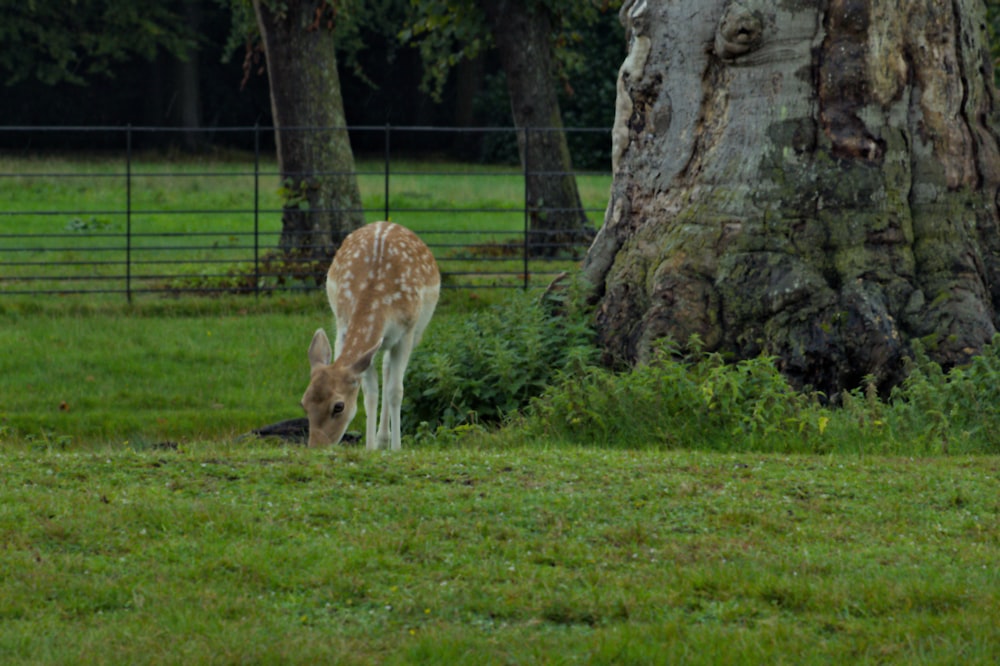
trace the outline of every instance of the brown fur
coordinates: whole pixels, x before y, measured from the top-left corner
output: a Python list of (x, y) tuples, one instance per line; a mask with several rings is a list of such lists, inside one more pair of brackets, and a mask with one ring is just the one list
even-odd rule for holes
[[(316, 446), (338, 443), (356, 412), (359, 389), (364, 393), (366, 416), (366, 447), (371, 448), (400, 448), (399, 412), (402, 395), (402, 380), (412, 349), (417, 345), (437, 302), (440, 285), (439, 271), (429, 248), (410, 230), (390, 222), (376, 222), (361, 228), (346, 237), (328, 271), (327, 290), (337, 329), (336, 354), (332, 353), (329, 340), (322, 329), (316, 331), (309, 349), (311, 380), (301, 402), (309, 419), (309, 445)], [(373, 360), (379, 350), (384, 352), (381, 418), (376, 421), (379, 406), (378, 385)]]

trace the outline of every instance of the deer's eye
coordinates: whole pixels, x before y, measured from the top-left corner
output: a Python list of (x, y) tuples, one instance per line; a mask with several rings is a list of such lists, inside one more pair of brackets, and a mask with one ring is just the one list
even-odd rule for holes
[(331, 416), (334, 417), (338, 415), (344, 411), (345, 406), (344, 402), (336, 402), (332, 407), (331, 412)]

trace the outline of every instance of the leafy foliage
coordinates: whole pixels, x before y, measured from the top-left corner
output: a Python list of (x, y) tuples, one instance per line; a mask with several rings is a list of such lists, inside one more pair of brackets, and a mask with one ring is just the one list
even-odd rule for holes
[[(493, 45), (483, 10), (475, 0), (411, 0), (411, 13), (406, 26), (399, 34), (403, 42), (418, 42), (425, 69), (424, 87), (436, 97), (440, 96), (450, 70), (462, 59), (475, 57)], [(614, 10), (621, 5), (621, 0), (521, 0), (527, 4), (549, 13), (557, 32), (553, 36), (553, 45), (564, 79), (567, 72), (585, 70), (583, 63), (594, 64), (586, 55), (593, 52), (591, 46), (579, 37), (581, 29), (614, 19)]]
[(794, 448), (809, 448), (809, 439), (819, 433), (818, 417), (812, 411), (815, 399), (792, 390), (767, 356), (728, 365), (720, 354), (697, 352), (680, 359), (674, 345), (662, 345), (653, 360), (623, 375), (595, 367), (587, 368), (581, 376), (565, 377), (558, 387), (533, 402), (522, 427), (533, 436), (614, 446), (675, 448), (700, 446), (724, 450), (741, 450), (776, 447), (779, 441), (787, 447), (786, 434), (792, 431), (800, 443)]
[(653, 361), (621, 375), (595, 366), (564, 377), (560, 383), (535, 400), (508, 436), (516, 439), (525, 437), (626, 448), (702, 448), (721, 451), (762, 451), (815, 453), (838, 452), (922, 455), (948, 453), (1000, 453), (1000, 337), (967, 366), (945, 372), (918, 348), (907, 379), (883, 401), (871, 382), (845, 394), (838, 406), (824, 405), (819, 396), (793, 391), (768, 356), (727, 364), (719, 354), (696, 351), (681, 358), (673, 346), (662, 346)]
[(559, 317), (549, 313), (536, 297), (525, 293), (515, 293), (502, 304), (471, 312), (467, 317), (447, 319), (443, 326), (432, 324), (411, 361), (406, 375), (403, 412), (403, 432), (412, 432), (420, 422), (424, 431), (482, 422), (494, 423), (526, 405), (530, 399), (539, 395), (554, 381), (557, 373), (587, 365), (595, 358), (596, 350), (591, 343), (589, 328), (580, 316)]
[(976, 443), (976, 450), (1000, 451), (1000, 335), (966, 366), (955, 368), (945, 373), (939, 365), (928, 358), (918, 344), (906, 381), (892, 394), (891, 409), (886, 409), (883, 417), (887, 426), (917, 444), (918, 448), (931, 452), (947, 453), (954, 446), (961, 450), (969, 448), (970, 443)]
[(987, 16), (987, 29), (989, 38), (990, 52), (993, 60), (994, 70), (994, 82), (997, 83), (997, 79), (1000, 74), (996, 65), (1000, 58), (1000, 30), (1000, 1), (994, 0), (987, 0), (986, 4)]
[(0, 0), (0, 10), (4, 18), (0, 23), (0, 69), (7, 85), (26, 79), (34, 78), (48, 84), (63, 82), (83, 84), (96, 75), (110, 75), (113, 65), (136, 56), (152, 59), (161, 48), (183, 57), (196, 44), (197, 36), (180, 13), (174, 11), (174, 3), (159, 1), (138, 4), (129, 0), (90, 0), (75, 2), (56, 0), (35, 0), (28, 2)]
[(473, 2), (466, 0), (410, 0), (411, 12), (406, 25), (398, 35), (404, 43), (417, 42), (424, 65), (424, 75), (423, 88), (439, 99), (450, 71), (462, 59), (476, 57), (491, 41), (484, 15)]

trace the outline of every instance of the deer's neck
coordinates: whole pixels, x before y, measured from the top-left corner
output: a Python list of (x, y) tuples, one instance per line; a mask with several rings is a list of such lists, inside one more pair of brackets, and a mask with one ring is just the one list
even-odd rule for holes
[(347, 318), (338, 317), (338, 325), (345, 327), (340, 355), (347, 361), (355, 359), (367, 352), (386, 336), (387, 329), (391, 324), (390, 313), (381, 301), (376, 299), (366, 299), (355, 304)]

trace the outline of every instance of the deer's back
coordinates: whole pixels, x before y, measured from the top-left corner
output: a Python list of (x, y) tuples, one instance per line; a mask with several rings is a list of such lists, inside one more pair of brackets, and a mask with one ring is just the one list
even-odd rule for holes
[(338, 327), (361, 327), (370, 330), (372, 335), (395, 332), (389, 329), (407, 330), (417, 320), (430, 294), (436, 298), (440, 283), (440, 275), (431, 251), (416, 234), (402, 226), (389, 222), (376, 222), (363, 226), (349, 235), (338, 250), (328, 272), (327, 289)]

